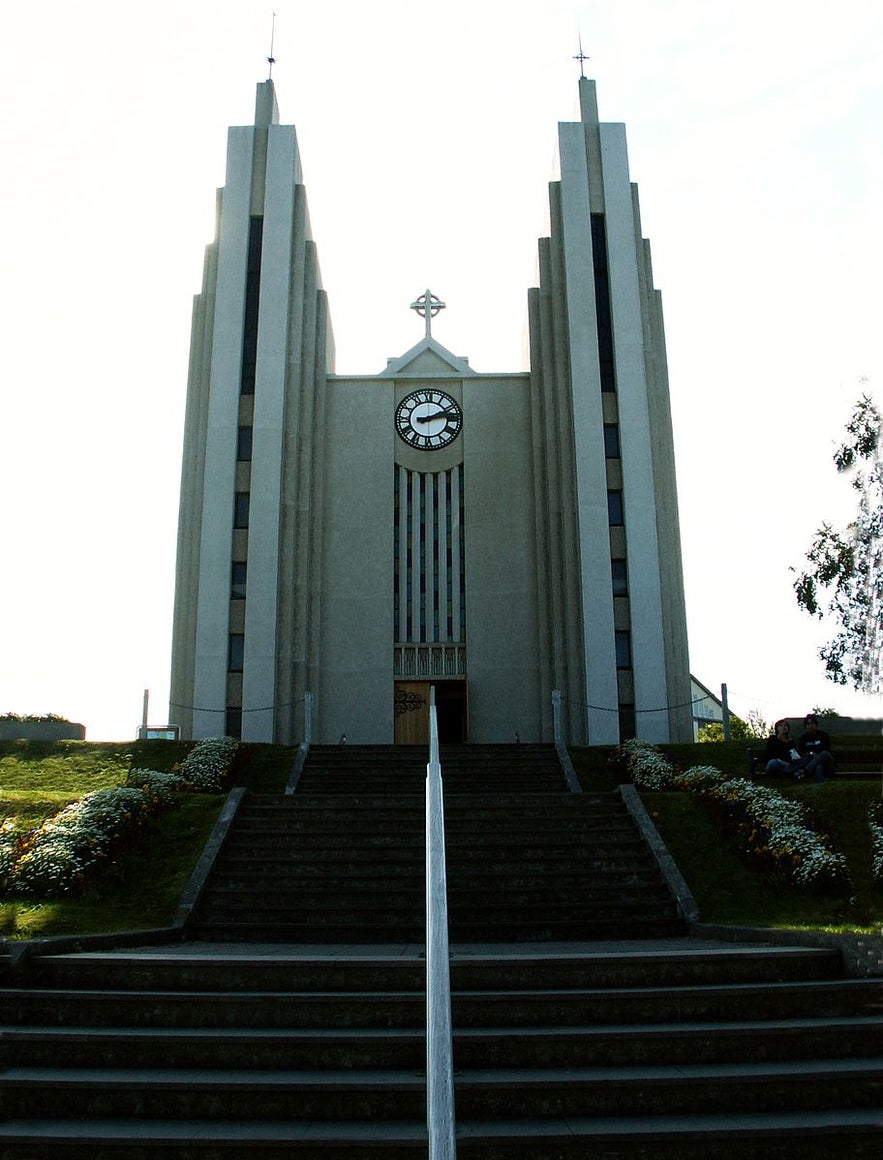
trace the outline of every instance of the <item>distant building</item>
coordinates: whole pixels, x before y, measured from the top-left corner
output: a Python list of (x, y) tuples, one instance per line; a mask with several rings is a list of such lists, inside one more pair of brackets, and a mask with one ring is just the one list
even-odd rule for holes
[(698, 739), (699, 730), (707, 725), (723, 723), (723, 706), (722, 701), (697, 679), (691, 675), (692, 704), (693, 714), (693, 738)]
[(550, 186), (551, 233), (539, 243), (539, 285), (529, 291), (530, 371), (479, 373), (431, 336), (432, 315), (445, 305), (428, 291), (413, 303), (425, 323), (423, 338), (375, 375), (336, 375), (330, 322), (310, 226), (294, 126), (280, 125), (273, 83), (258, 85), (254, 126), (231, 128), (216, 240), (207, 247), (202, 291), (195, 300), (181, 493), (170, 713), (186, 738), (229, 733), (250, 741), (292, 742), (301, 738), (309, 700), (316, 742), (378, 743), (424, 739), (428, 688), (436, 685), (443, 741), (526, 742), (552, 738), (552, 690), (562, 691), (566, 737), (573, 743), (607, 744), (635, 734), (652, 741), (692, 739), (692, 716), (673, 446), (661, 306), (629, 174), (623, 125), (598, 123), (594, 82), (579, 81), (581, 121), (559, 125), (560, 179)]

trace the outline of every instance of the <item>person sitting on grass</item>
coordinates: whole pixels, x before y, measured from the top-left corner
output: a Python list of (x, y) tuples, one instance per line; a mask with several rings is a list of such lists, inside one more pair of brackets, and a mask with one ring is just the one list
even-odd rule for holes
[(824, 782), (828, 776), (834, 773), (835, 765), (830, 736), (826, 731), (819, 729), (816, 715), (811, 713), (804, 718), (805, 731), (798, 740), (797, 747), (801, 757), (800, 769), (794, 775), (799, 779), (811, 774), (817, 782)]

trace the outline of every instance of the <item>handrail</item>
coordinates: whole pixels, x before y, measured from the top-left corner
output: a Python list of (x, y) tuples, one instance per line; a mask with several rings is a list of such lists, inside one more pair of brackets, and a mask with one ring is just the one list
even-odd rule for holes
[(443, 794), (434, 686), (430, 691), (430, 758), (427, 766), (426, 795), (426, 1065), (427, 1075), (427, 1126), (430, 1160), (453, 1160), (456, 1154), (454, 1103), (452, 1033), (444, 825)]

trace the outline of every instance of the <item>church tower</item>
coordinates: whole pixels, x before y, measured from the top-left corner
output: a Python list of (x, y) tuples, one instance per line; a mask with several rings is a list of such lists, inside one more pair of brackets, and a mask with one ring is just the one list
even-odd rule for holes
[(598, 123), (594, 84), (580, 80), (581, 120), (559, 126), (560, 180), (550, 185), (551, 233), (539, 243), (539, 286), (528, 294), (531, 356), (527, 373), (479, 373), (433, 338), (432, 318), (445, 304), (428, 289), (412, 305), (426, 322), (423, 339), (376, 375), (337, 376), (327, 307), (310, 230), (295, 130), (279, 124), (273, 82), (258, 85), (254, 126), (229, 130), (226, 183), (219, 194), (217, 238), (207, 247), (202, 290), (195, 300), (182, 474), (170, 712), (186, 738), (230, 733), (249, 741), (299, 742), (309, 721), (315, 743), (423, 742), (429, 685), (436, 688), (443, 742), (550, 741), (554, 702), (560, 706), (564, 736), (573, 744), (609, 744), (634, 734), (654, 741), (691, 740), (690, 690), (673, 450), (661, 309), (628, 170), (623, 126)]

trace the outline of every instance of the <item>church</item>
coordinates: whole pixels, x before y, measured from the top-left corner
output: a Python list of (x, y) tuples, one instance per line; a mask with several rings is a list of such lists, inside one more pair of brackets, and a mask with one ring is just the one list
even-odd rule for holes
[(550, 231), (539, 243), (537, 285), (528, 291), (529, 370), (486, 373), (441, 345), (431, 333), (445, 288), (404, 287), (424, 334), (378, 373), (337, 375), (328, 299), (321, 283), (294, 125), (281, 124), (272, 79), (257, 86), (254, 125), (229, 128), (225, 185), (219, 192), (216, 239), (206, 248), (202, 289), (194, 301), (181, 486), (169, 716), (187, 739), (229, 734), (248, 742), (298, 743), (307, 731), (316, 744), (424, 743), (430, 686), (435, 688), (442, 743), (541, 742), (558, 735), (571, 745), (609, 745), (634, 735), (653, 742), (692, 741), (691, 695), (674, 455), (661, 303), (629, 173), (624, 125), (599, 122), (594, 81), (579, 78), (579, 121), (558, 125), (559, 177), (550, 184)]

